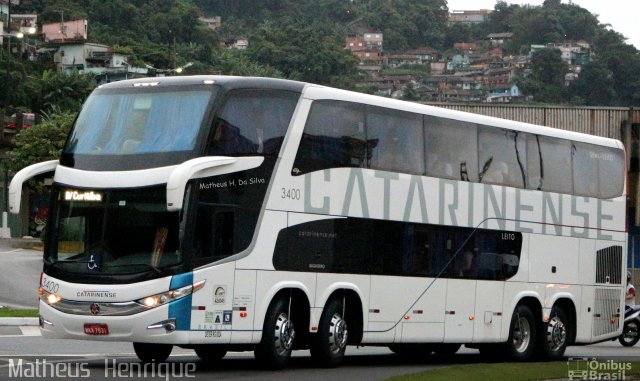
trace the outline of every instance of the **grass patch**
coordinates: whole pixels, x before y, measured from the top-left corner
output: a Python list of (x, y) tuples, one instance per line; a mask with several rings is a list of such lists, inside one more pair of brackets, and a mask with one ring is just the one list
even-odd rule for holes
[(15, 317), (37, 317), (39, 316), (38, 311), (37, 309), (0, 309), (0, 318)]
[[(584, 362), (577, 364), (572, 363), (568, 365), (566, 360), (557, 362), (519, 363), (500, 363), (455, 365), (414, 374), (389, 378), (385, 381), (449, 381), (454, 380), (477, 381), (499, 380), (518, 381), (528, 381), (562, 379), (568, 379), (568, 371), (570, 365), (572, 370), (590, 370), (589, 365)], [(617, 364), (630, 368), (622, 374), (620, 370), (593, 370), (600, 375), (600, 379), (619, 379), (636, 380), (640, 374), (640, 362), (613, 361)], [(600, 360), (599, 365), (606, 366), (606, 360)]]

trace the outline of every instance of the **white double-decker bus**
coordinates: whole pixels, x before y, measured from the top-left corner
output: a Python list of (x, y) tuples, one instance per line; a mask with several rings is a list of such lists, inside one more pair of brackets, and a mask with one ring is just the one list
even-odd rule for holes
[(626, 260), (624, 151), (620, 141), (285, 80), (213, 76), (134, 79), (101, 86), (86, 100), (59, 160), (32, 165), (17, 173), (10, 186), (10, 208), (18, 213), (22, 183), (33, 176), (54, 172), (40, 293), (40, 318), (43, 337), (131, 342), (142, 361), (165, 361), (175, 345), (192, 349), (208, 362), (222, 358), (228, 351), (255, 351), (256, 358), (270, 368), (284, 368), (294, 349), (308, 349), (319, 366), (339, 366), (347, 345), (388, 346), (399, 354), (454, 353), (463, 344), (489, 354), (525, 361), (536, 354), (559, 359), (567, 346), (610, 340), (621, 332)]

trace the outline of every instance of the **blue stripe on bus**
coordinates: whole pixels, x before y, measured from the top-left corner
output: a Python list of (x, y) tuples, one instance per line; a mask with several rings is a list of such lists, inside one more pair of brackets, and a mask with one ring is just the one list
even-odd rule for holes
[[(176, 330), (190, 330), (191, 314), (192, 300), (192, 296), (190, 295), (179, 300), (169, 304), (169, 311), (168, 315), (170, 319), (175, 317), (176, 321)], [(170, 289), (175, 289), (193, 284), (193, 272), (173, 276), (171, 280)]]

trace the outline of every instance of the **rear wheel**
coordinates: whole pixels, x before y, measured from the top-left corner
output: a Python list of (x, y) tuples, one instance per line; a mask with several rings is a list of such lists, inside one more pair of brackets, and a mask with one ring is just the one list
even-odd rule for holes
[(637, 320), (634, 319), (629, 321), (624, 324), (623, 328), (623, 332), (619, 339), (620, 344), (624, 346), (629, 347), (634, 346), (640, 339), (640, 328)]
[(542, 324), (541, 331), (539, 335), (539, 346), (540, 352), (543, 358), (553, 360), (557, 360), (562, 358), (566, 349), (568, 342), (568, 318), (562, 309), (556, 306), (551, 309), (551, 313), (548, 321)]
[(347, 344), (348, 336), (348, 329), (346, 321), (344, 319), (344, 307), (343, 302), (338, 299), (332, 299), (327, 305), (323, 311), (319, 323), (318, 332), (311, 342), (310, 348), (312, 357), (317, 364), (324, 367), (337, 367), (342, 363)]
[(254, 353), (256, 358), (260, 364), (270, 369), (283, 369), (287, 364), (290, 358), (293, 346), (295, 335), (295, 329), (289, 315), (289, 304), (284, 298), (279, 298), (272, 301), (268, 309), (265, 319), (261, 341)]
[(536, 326), (534, 316), (529, 307), (525, 305), (519, 305), (514, 312), (511, 320), (509, 338), (505, 345), (506, 353), (510, 359), (518, 361), (525, 361), (530, 359), (534, 353), (536, 340)]
[(171, 353), (173, 346), (169, 344), (158, 344), (142, 343), (134, 342), (133, 344), (134, 350), (137, 356), (142, 362), (147, 363), (157, 363), (166, 361)]
[(196, 355), (204, 361), (209, 362), (216, 362), (222, 359), (226, 355), (227, 351), (224, 347), (215, 345), (202, 345), (194, 348)]

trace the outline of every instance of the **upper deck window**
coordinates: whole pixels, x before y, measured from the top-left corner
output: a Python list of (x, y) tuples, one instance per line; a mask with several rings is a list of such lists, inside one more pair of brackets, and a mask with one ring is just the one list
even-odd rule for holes
[(207, 86), (160, 87), (103, 89), (97, 90), (88, 98), (81, 111), (63, 151), (62, 165), (91, 170), (129, 170), (171, 165), (176, 164), (197, 156), (198, 143), (217, 87)]
[(214, 121), (213, 131), (207, 151), (208, 155), (240, 156), (245, 155), (254, 155), (277, 156), (281, 147), (288, 127), (299, 98), (299, 94), (287, 91), (248, 89), (230, 91), (219, 114)]
[(97, 94), (90, 97), (79, 116), (65, 151), (70, 153), (96, 155), (150, 153), (193, 150), (205, 111), (211, 97), (211, 91), (201, 91), (173, 91), (157, 93)]

